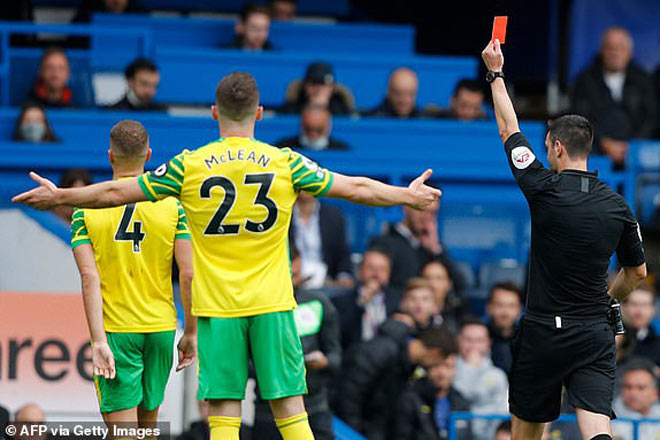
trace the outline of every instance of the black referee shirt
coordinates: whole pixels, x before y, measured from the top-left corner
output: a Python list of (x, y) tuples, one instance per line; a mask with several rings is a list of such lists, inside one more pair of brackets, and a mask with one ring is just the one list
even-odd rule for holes
[(527, 301), (527, 313), (545, 316), (561, 316), (585, 318), (603, 316), (608, 309), (607, 279), (610, 259), (615, 250), (621, 266), (638, 266), (644, 263), (644, 257), (639, 226), (625, 200), (598, 179), (596, 173), (574, 170), (567, 170), (556, 174), (545, 168), (535, 156), (525, 136), (519, 132), (510, 136), (504, 144), (510, 167), (529, 204), (532, 225), (530, 267)]

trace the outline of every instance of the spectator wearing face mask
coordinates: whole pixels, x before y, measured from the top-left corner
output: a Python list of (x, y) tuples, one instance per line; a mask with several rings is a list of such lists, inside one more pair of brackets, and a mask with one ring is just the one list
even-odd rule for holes
[(126, 68), (125, 73), (128, 89), (124, 97), (109, 108), (116, 110), (147, 111), (154, 111), (165, 110), (164, 106), (153, 101), (153, 99), (157, 91), (160, 80), (160, 74), (158, 69), (149, 59), (139, 58), (134, 61)]
[(58, 140), (54, 134), (46, 117), (45, 110), (39, 104), (28, 104), (23, 107), (19, 116), (16, 122), (12, 139), (16, 141), (32, 142), (36, 143), (45, 142), (57, 142)]
[(337, 83), (332, 67), (324, 62), (314, 62), (307, 66), (304, 80), (296, 80), (289, 84), (286, 93), (285, 103), (279, 110), (283, 113), (299, 113), (306, 107), (310, 105), (324, 107), (328, 109), (333, 115), (344, 115), (354, 113), (355, 109), (354, 98), (350, 90), (344, 85)]
[(241, 12), (240, 17), (235, 26), (235, 40), (227, 47), (251, 51), (273, 50), (273, 46), (269, 39), (271, 16), (269, 6), (260, 4), (247, 4)]
[(32, 88), (29, 95), (29, 101), (38, 103), (46, 107), (69, 107), (73, 105), (73, 93), (67, 84), (70, 78), (70, 70), (68, 57), (63, 49), (56, 47), (52, 47), (45, 50), (42, 55), (37, 79)]
[(301, 130), (300, 135), (280, 140), (275, 145), (281, 148), (288, 147), (297, 150), (312, 150), (316, 151), (327, 150), (349, 150), (349, 146), (345, 143), (331, 136), (332, 122), (332, 116), (327, 107), (312, 104), (305, 107), (301, 115)]

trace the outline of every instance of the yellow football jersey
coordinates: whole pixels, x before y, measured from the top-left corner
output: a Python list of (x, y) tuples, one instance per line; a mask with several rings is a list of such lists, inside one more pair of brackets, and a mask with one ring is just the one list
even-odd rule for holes
[(73, 212), (71, 228), (72, 234), (71, 244), (72, 248), (88, 242), (93, 246), (96, 263), (100, 276), (105, 330), (109, 332), (142, 333), (172, 330), (176, 329), (176, 310), (173, 302), (172, 279), (172, 265), (175, 239), (190, 239), (185, 213), (176, 198), (169, 198), (154, 204), (146, 202), (105, 209), (77, 209)]
[(147, 198), (153, 201), (169, 196), (178, 196), (186, 212), (193, 240), (195, 276), (193, 280), (192, 312), (197, 316), (220, 317), (238, 317), (290, 310), (296, 307), (292, 287), (288, 249), (288, 233), (292, 210), (299, 190), (305, 190), (317, 196), (325, 194), (332, 185), (333, 175), (298, 153), (287, 149), (279, 149), (253, 139), (233, 137), (215, 141), (194, 151), (185, 151), (157, 169), (139, 177), (138, 181)]

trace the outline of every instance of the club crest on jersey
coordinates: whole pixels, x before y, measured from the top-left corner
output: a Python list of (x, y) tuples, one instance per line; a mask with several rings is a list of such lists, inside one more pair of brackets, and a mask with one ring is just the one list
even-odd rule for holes
[(518, 146), (512, 150), (511, 154), (511, 158), (514, 166), (518, 169), (525, 169), (535, 160), (535, 156), (529, 148), (525, 146)]
[(161, 164), (156, 170), (153, 171), (153, 175), (158, 178), (162, 177), (166, 175), (168, 171), (168, 164), (166, 163)]

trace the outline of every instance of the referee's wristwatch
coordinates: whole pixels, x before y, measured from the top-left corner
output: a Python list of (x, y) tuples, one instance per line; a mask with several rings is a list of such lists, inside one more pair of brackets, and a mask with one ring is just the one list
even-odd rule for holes
[(505, 77), (502, 71), (494, 72), (496, 71), (491, 71), (489, 70), (486, 75), (486, 80), (488, 83), (492, 83), (497, 77), (504, 79)]

